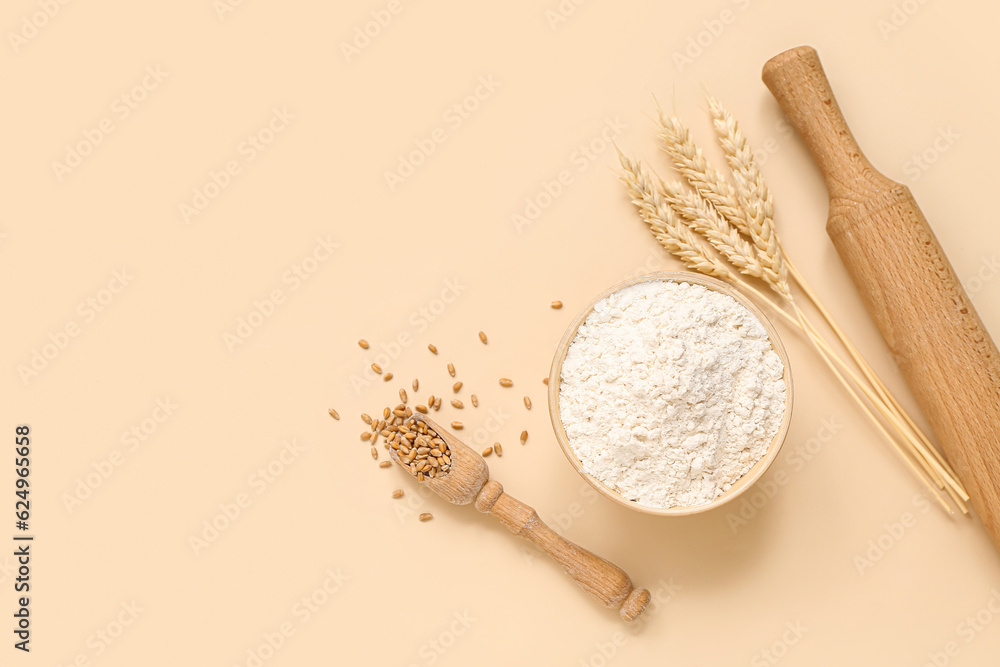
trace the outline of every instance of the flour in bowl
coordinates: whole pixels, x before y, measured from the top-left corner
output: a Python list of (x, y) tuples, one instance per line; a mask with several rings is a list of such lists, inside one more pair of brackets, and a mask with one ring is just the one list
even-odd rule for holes
[(653, 279), (629, 286), (602, 299), (579, 327), (562, 364), (559, 403), (560, 418), (570, 443), (585, 471), (626, 498), (651, 508), (690, 507), (708, 504), (726, 491), (764, 455), (782, 423), (787, 390), (783, 377), (783, 365), (758, 317), (732, 297), (696, 284)]

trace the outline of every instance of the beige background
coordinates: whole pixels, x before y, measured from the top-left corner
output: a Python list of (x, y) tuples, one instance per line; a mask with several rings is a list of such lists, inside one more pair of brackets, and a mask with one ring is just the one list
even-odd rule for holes
[[(1000, 642), (1000, 562), (978, 520), (950, 519), (917, 495), (920, 490), (798, 338), (785, 335), (798, 387), (789, 441), (759, 489), (758, 503), (675, 520), (633, 514), (592, 493), (567, 463), (551, 435), (541, 381), (563, 328), (594, 294), (637, 272), (675, 267), (639, 223), (614, 176), (608, 137), (666, 171), (654, 143), (652, 94), (681, 113), (705, 145), (712, 140), (701, 94), (704, 83), (734, 111), (757, 148), (775, 196), (784, 244), (892, 385), (905, 391), (824, 233), (825, 193), (817, 171), (758, 78), (766, 58), (802, 42), (817, 46), (859, 141), (880, 169), (911, 186), (994, 337), (1000, 333), (1000, 246), (993, 209), (981, 197), (995, 189), (998, 9), (984, 2), (583, 2), (497, 3), (192, 1), (159, 3), (13, 0), (2, 10), (5, 117), (2, 148), (3, 429), (32, 426), (32, 654), (16, 651), (8, 628), (0, 664), (70, 665), (275, 665), (662, 664), (683, 665), (994, 665)], [(462, 413), (469, 439), (504, 442), (506, 455), (488, 460), (495, 477), (567, 536), (622, 566), (657, 596), (639, 629), (625, 629), (614, 613), (597, 606), (552, 564), (474, 510), (423, 497), (401, 471), (377, 469), (360, 439), (360, 411), (379, 409), (416, 376), (426, 393), (447, 391), (449, 360), (482, 406)], [(391, 189), (384, 174), (429, 137), (444, 139), (412, 174)], [(512, 221), (564, 169), (569, 183), (527, 227)], [(0, 608), (9, 628), (15, 603), (13, 557), (0, 555)], [(352, 383), (383, 348), (398, 382)], [(240, 344), (226, 341), (258, 306), (268, 313)], [(387, 23), (354, 54), (344, 50), (374, 17)], [(9, 459), (0, 478), (13, 534), (13, 469)], [(85, 155), (70, 171), (53, 166), (82, 142)], [(21, 377), (35, 352), (50, 355), (39, 373)], [(196, 214), (183, 215), (206, 187), (213, 198)], [(501, 374), (516, 380), (513, 391), (496, 386)], [(455, 103), (476, 108), (458, 117)]]

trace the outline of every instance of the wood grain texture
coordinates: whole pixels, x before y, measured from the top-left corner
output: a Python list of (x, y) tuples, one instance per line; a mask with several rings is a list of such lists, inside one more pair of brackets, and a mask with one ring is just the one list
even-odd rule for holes
[(475, 505), (479, 511), (493, 515), (513, 533), (530, 541), (556, 560), (579, 585), (609, 608), (619, 608), (623, 620), (632, 621), (642, 612), (651, 597), (646, 589), (635, 589), (628, 575), (618, 567), (558, 535), (541, 520), (534, 509), (504, 493), (502, 485), (495, 481), (490, 481), (485, 485)]
[(453, 504), (466, 505), (473, 502), (489, 478), (489, 470), (484, 458), (441, 426), (418, 413), (413, 415), (415, 420), (424, 422), (444, 440), (451, 451), (451, 471), (446, 475), (435, 478), (425, 478), (423, 483), (441, 497)]
[[(635, 589), (628, 575), (618, 567), (558, 535), (542, 522), (534, 509), (504, 493), (501, 483), (489, 480), (488, 466), (481, 456), (431, 419), (416, 413), (414, 419), (424, 422), (443, 439), (451, 450), (451, 471), (444, 476), (425, 479), (422, 483), (449, 502), (462, 505), (475, 501), (478, 510), (492, 515), (513, 533), (530, 541), (556, 560), (581, 587), (609, 608), (617, 608), (622, 618), (630, 622), (639, 616), (649, 601), (650, 595), (647, 589)], [(393, 449), (391, 457), (399, 463)]]
[(801, 47), (778, 55), (764, 66), (763, 80), (798, 131), (824, 175), (830, 199), (827, 230), (849, 274), (955, 470), (971, 496), (972, 503), (1000, 550), (1000, 355), (909, 189), (879, 173), (861, 152), (842, 115), (815, 50)]

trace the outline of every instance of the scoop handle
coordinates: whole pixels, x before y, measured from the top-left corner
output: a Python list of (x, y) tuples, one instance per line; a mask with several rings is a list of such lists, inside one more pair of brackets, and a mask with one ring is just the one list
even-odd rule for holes
[(645, 589), (635, 589), (628, 575), (618, 567), (558, 535), (543, 523), (534, 509), (505, 493), (501, 484), (491, 480), (486, 483), (476, 500), (476, 507), (479, 511), (493, 515), (513, 533), (530, 541), (555, 559), (579, 585), (609, 608), (618, 608), (620, 616), (627, 622), (631, 622), (640, 615), (650, 600), (650, 592)]

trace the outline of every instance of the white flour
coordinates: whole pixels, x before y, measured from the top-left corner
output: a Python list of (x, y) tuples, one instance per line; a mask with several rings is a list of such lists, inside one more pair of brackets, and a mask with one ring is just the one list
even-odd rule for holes
[(654, 508), (691, 507), (709, 503), (727, 490), (765, 454), (782, 421), (786, 394), (782, 364), (758, 318), (733, 298), (698, 285), (652, 279), (618, 291), (597, 304), (576, 333), (562, 365), (559, 401), (561, 421), (584, 470), (632, 501)]

